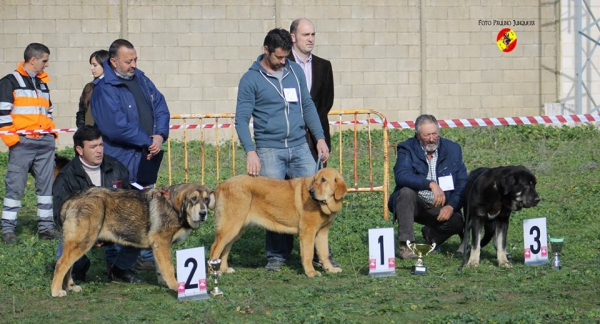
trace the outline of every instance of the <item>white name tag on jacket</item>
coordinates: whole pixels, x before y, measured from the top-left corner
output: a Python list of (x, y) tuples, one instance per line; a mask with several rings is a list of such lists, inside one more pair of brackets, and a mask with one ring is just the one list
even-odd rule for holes
[(296, 88), (284, 88), (284, 93), (286, 101), (291, 102), (298, 102), (298, 98), (296, 90)]
[(450, 176), (446, 176), (438, 178), (438, 182), (440, 187), (443, 191), (447, 191), (454, 190), (454, 187), (452, 175), (448, 175)]

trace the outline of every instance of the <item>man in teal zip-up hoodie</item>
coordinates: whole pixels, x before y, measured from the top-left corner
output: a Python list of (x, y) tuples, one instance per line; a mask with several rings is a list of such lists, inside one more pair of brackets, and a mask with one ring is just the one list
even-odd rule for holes
[[(260, 55), (242, 78), (239, 83), (235, 122), (236, 131), (247, 155), (247, 173), (252, 176), (260, 175), (273, 178), (284, 179), (286, 175), (290, 178), (313, 176), (316, 166), (306, 141), (306, 125), (317, 140), (317, 149), (323, 162), (328, 161), (329, 149), (326, 144), (316, 108), (312, 100), (306, 84), (305, 76), (300, 66), (286, 59), (292, 49), (292, 40), (289, 32), (279, 27), (270, 31), (265, 38), (263, 46), (264, 54)], [(278, 271), (289, 257), (293, 247), (293, 235), (281, 234), (267, 231), (265, 247), (268, 261), (267, 270)], [(251, 116), (253, 121), (254, 141), (251, 134), (249, 124)]]

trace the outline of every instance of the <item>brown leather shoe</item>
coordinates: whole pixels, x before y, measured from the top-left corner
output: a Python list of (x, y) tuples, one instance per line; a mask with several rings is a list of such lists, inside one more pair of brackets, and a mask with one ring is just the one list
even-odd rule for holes
[(414, 253), (404, 244), (405, 245), (401, 245), (398, 250), (398, 257), (404, 260), (414, 260), (418, 258), (416, 254)]

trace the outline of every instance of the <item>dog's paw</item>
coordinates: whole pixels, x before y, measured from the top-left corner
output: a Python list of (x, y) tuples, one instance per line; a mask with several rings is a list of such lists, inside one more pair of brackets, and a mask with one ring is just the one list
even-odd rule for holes
[(338, 267), (336, 268), (337, 267), (332, 267), (328, 269), (325, 270), (329, 273), (341, 273), (342, 271), (342, 269)]
[(68, 290), (74, 292), (81, 292), (82, 290), (81, 286), (75, 285), (71, 285), (73, 286), (69, 286)]
[(235, 269), (233, 268), (224, 268), (226, 269), (222, 269), (218, 271), (219, 275), (226, 274), (228, 274), (235, 273)]
[(64, 290), (60, 290), (56, 292), (54, 291), (52, 291), (52, 297), (63, 297), (67, 296), (67, 292)]
[(508, 261), (504, 262), (499, 263), (499, 266), (505, 268), (511, 268), (513, 267), (512, 263), (511, 263)]
[(305, 273), (307, 276), (311, 278), (317, 276), (321, 276), (321, 273), (315, 270), (311, 271), (308, 271)]
[(477, 261), (469, 261), (466, 266), (469, 267), (477, 267), (479, 266), (479, 262)]

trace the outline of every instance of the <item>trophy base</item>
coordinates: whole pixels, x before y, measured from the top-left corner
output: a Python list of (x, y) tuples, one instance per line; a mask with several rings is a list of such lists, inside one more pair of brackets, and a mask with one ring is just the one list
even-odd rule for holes
[(210, 292), (210, 296), (211, 295), (214, 297), (222, 296), (223, 294), (223, 292), (219, 290), (217, 291), (214, 290)]
[(411, 273), (415, 275), (425, 275), (427, 272), (427, 267), (423, 265), (418, 266), (414, 265), (416, 266), (412, 266), (412, 268)]

